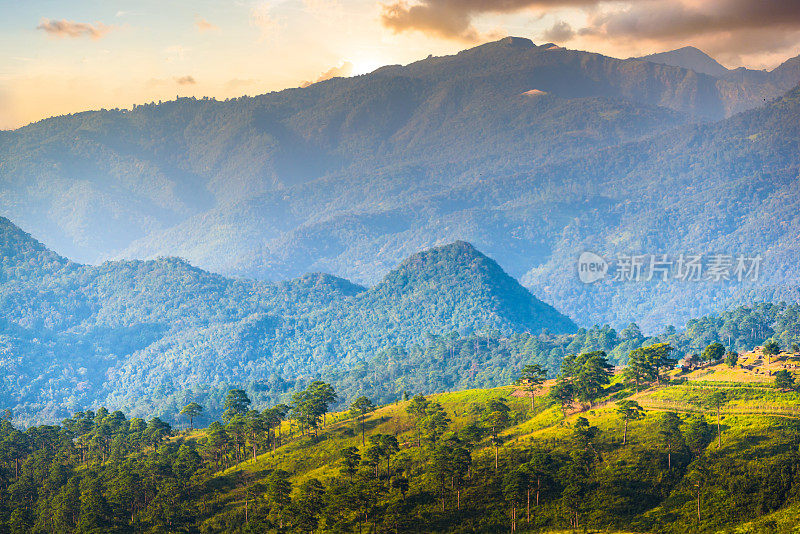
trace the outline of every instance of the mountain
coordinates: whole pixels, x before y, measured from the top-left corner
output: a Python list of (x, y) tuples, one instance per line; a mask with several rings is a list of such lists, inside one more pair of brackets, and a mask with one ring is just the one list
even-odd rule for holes
[(800, 84), (800, 55), (786, 61), (771, 72), (771, 75), (776, 79), (776, 83), (783, 85), (796, 85)]
[[(291, 276), (290, 265), (301, 265), (308, 270), (325, 270), (365, 281), (377, 279), (405, 254), (437, 244), (437, 240), (466, 239), (503, 262), (506, 269), (546, 301), (555, 304), (584, 325), (609, 323), (620, 327), (634, 320), (652, 333), (667, 324), (682, 325), (691, 318), (754, 300), (797, 300), (797, 249), (794, 237), (800, 229), (796, 215), (800, 206), (797, 182), (800, 109), (796, 89), (769, 104), (716, 123), (679, 127), (652, 139), (621, 144), (568, 160), (535, 166), (521, 162), (414, 200), (396, 199), (395, 189), (371, 183), (383, 201), (371, 211), (311, 220), (282, 237), (266, 243), (260, 254), (270, 259), (269, 269)], [(586, 249), (613, 259), (621, 255), (699, 254), (761, 255), (765, 261), (761, 277), (751, 284), (683, 283), (601, 284), (587, 287), (576, 277), (576, 259)], [(227, 209), (228, 217), (207, 225), (205, 216), (185, 225), (185, 242), (196, 243), (217, 227), (251, 236), (268, 224), (255, 207), (256, 201)], [(284, 205), (300, 206), (330, 186), (319, 184), (281, 195)], [(278, 199), (263, 202), (272, 207)]]
[(638, 58), (638, 59), (655, 63), (679, 67), (715, 77), (721, 77), (728, 73), (728, 69), (723, 66), (710, 56), (704, 52), (692, 46), (688, 46), (674, 50), (652, 54)]
[[(665, 202), (673, 216), (663, 227), (698, 228), (685, 245), (706, 249), (713, 243), (735, 249), (734, 215), (697, 220), (698, 198), (736, 200), (735, 208), (766, 225), (768, 218), (759, 203), (766, 199), (793, 204), (797, 194), (774, 176), (790, 176), (797, 157), (791, 151), (791, 122), (773, 123), (784, 130), (773, 135), (737, 121), (735, 112), (764, 105), (792, 88), (792, 61), (770, 73), (732, 71), (722, 79), (678, 67), (532, 44), (526, 39), (508, 38), (445, 57), (433, 57), (404, 66), (387, 66), (367, 75), (326, 81), (308, 87), (225, 101), (190, 99), (53, 118), (0, 135), (0, 211), (39, 236), (49, 248), (83, 263), (178, 256), (203, 269), (228, 276), (278, 281), (321, 270), (372, 287), (408, 255), (459, 240), (472, 242), (540, 296), (585, 324), (610, 322), (620, 327), (648, 309), (646, 328), (656, 329), (719, 308), (712, 289), (703, 288), (691, 312), (667, 303), (643, 300), (632, 288), (619, 286), (599, 302), (563, 288), (575, 281), (575, 267), (565, 265), (582, 252), (570, 236), (598, 223), (612, 243), (627, 243), (633, 252), (659, 230), (646, 222), (664, 219)], [(696, 144), (717, 128), (739, 141), (754, 160), (735, 162), (736, 144), (716, 135), (710, 143)], [(725, 176), (730, 170), (746, 194), (734, 198)], [(733, 288), (729, 297), (741, 303), (750, 293)], [(781, 225), (792, 227), (791, 212), (780, 211)], [(641, 154), (662, 159), (660, 168), (651, 167)], [(669, 289), (685, 299), (693, 293), (687, 287)], [(636, 194), (652, 199), (652, 204), (638, 205)], [(768, 243), (759, 237), (754, 243), (768, 250)], [(598, 164), (608, 175), (591, 172)]]
[[(443, 306), (462, 311), (450, 321), (458, 319), (457, 329), (461, 331), (476, 331), (481, 324), (493, 328), (500, 328), (503, 324), (496, 319), (520, 326), (524, 330), (532, 332), (551, 330), (556, 333), (572, 332), (576, 329), (574, 323), (535, 297), (515, 280), (505, 273), (496, 262), (481, 254), (469, 243), (460, 241), (413, 255), (388, 274), (376, 287), (363, 295), (362, 308), (387, 309), (395, 321), (405, 312), (412, 312), (407, 318), (408, 322), (414, 322), (424, 330), (427, 325), (419, 323), (421, 317), (435, 315), (435, 308)], [(462, 310), (466, 306), (472, 306), (472, 310)], [(475, 322), (475, 317), (481, 317), (480, 322)]]
[(800, 83), (800, 56), (789, 59), (771, 71), (750, 69), (743, 67), (728, 70), (706, 53), (694, 47), (689, 46), (674, 50), (650, 55), (634, 59), (680, 67), (717, 78), (717, 89), (724, 99), (730, 103), (727, 109), (729, 115), (752, 109), (752, 101), (760, 95), (765, 102)]
[[(548, 263), (531, 270), (520, 278), (527, 286), (539, 288), (539, 294), (575, 316), (577, 309), (585, 310), (592, 323), (607, 320), (607, 312), (596, 313), (596, 302), (606, 302), (619, 313), (632, 317), (647, 331), (664, 324), (665, 316), (675, 325), (712, 311), (755, 300), (800, 301), (797, 264), (800, 259), (800, 248), (795, 237), (800, 231), (800, 157), (800, 86), (765, 106), (735, 116), (720, 123), (682, 128), (646, 143), (635, 143), (542, 171), (547, 178), (559, 177), (560, 187), (575, 191), (573, 218), (564, 229), (563, 237), (553, 241)], [(577, 276), (565, 277), (562, 273), (575, 271), (577, 260), (582, 251), (592, 251), (613, 262), (641, 253), (647, 262), (666, 254), (673, 263), (669, 281), (658, 275), (635, 283), (615, 282), (610, 277), (593, 285), (582, 284)], [(680, 255), (702, 255), (705, 269), (700, 280), (686, 283), (676, 279)], [(735, 276), (735, 264), (739, 258), (760, 258), (754, 276)], [(713, 279), (707, 269), (717, 256), (731, 263), (725, 278)], [(519, 185), (537, 177), (523, 176), (496, 184), (493, 189), (517, 192)], [(505, 198), (526, 204), (519, 194), (508, 193)], [(533, 203), (540, 198), (539, 193), (526, 202)]]
[(19, 421), (53, 421), (68, 413), (104, 402), (145, 415), (162, 411), (187, 395), (206, 399), (227, 384), (257, 384), (265, 398), (276, 398), (301, 378), (317, 375), (327, 369), (341, 372), (371, 359), (378, 351), (391, 347), (410, 347), (436, 334), (496, 331), (500, 335), (547, 331), (557, 334), (576, 331), (573, 322), (529, 293), (494, 262), (462, 241), (413, 255), (386, 276), (382, 282), (369, 289), (329, 275), (311, 274), (289, 281), (269, 283), (227, 278), (198, 269), (179, 259), (109, 262), (96, 267), (72, 263), (52, 253), (5, 218), (0, 221), (0, 250), (4, 259), (0, 289), (0, 379), (3, 385), (0, 406), (11, 406)]

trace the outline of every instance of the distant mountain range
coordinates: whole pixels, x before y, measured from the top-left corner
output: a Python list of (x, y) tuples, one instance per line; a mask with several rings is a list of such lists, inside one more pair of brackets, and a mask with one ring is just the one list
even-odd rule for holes
[(577, 328), (571, 320), (536, 298), (496, 264), (467, 243), (458, 242), (413, 255), (368, 289), (329, 275), (313, 274), (278, 284), (229, 279), (200, 270), (180, 260), (106, 262), (96, 267), (77, 264), (59, 257), (4, 218), (0, 223), (0, 408), (12, 407), (19, 421), (52, 421), (101, 402), (145, 415), (162, 411), (173, 395), (204, 397), (229, 384), (255, 384), (274, 398), (301, 377), (336, 375), (370, 360), (381, 350), (423, 343), (430, 335), (497, 331), (498, 335), (574, 332)]
[(729, 73), (728, 69), (704, 52), (692, 46), (689, 46), (666, 52), (652, 54), (638, 58), (644, 61), (679, 67), (718, 78), (723, 77)]
[[(800, 58), (793, 58), (771, 72), (724, 68), (697, 50), (685, 49), (647, 58), (622, 60), (511, 37), (445, 57), (433, 57), (405, 66), (387, 66), (367, 75), (326, 81), (305, 88), (225, 101), (185, 99), (122, 110), (88, 112), (45, 120), (14, 131), (0, 132), (0, 210), (61, 254), (81, 262), (177, 255), (204, 269), (226, 275), (278, 281), (321, 270), (372, 286), (409, 254), (459, 240), (474, 243), (540, 297), (585, 325), (608, 322), (619, 326), (634, 319), (650, 330), (758, 297), (795, 299), (798, 276), (798, 122), (797, 83), (800, 79)], [(599, 284), (588, 288), (577, 281), (575, 260), (586, 249), (602, 255), (716, 252), (764, 254), (764, 276), (753, 284)]]

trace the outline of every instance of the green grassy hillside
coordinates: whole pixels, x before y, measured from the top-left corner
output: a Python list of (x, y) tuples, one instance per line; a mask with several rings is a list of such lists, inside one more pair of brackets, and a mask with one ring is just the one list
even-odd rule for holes
[[(800, 509), (800, 408), (796, 391), (756, 379), (754, 370), (719, 363), (689, 373), (668, 372), (638, 387), (623, 380), (627, 373), (617, 372), (588, 400), (556, 402), (555, 388), (566, 380), (581, 392), (582, 370), (540, 385), (532, 402), (524, 385), (446, 393), (307, 419), (308, 396), (295, 395), (292, 408), (281, 423), (281, 406), (258, 412), (230, 400), (227, 424), (214, 423), (208, 429), (171, 431), (159, 421), (126, 420), (119, 412), (80, 413), (59, 427), (36, 427), (20, 433), (0, 422), (2, 493), (0, 531), (69, 532), (508, 532), (784, 532), (792, 532)], [(623, 402), (637, 401), (645, 411), (624, 421), (619, 408)], [(771, 365), (793, 367), (795, 355), (784, 354)], [(725, 375), (726, 380), (709, 380), (716, 374)]]

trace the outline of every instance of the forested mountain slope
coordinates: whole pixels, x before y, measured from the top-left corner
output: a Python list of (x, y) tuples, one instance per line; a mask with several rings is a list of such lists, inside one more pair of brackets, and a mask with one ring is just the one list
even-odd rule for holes
[(6, 219), (2, 219), (0, 306), (2, 332), (0, 405), (14, 409), (20, 420), (52, 420), (106, 399), (112, 404), (148, 414), (160, 411), (166, 398), (196, 389), (206, 396), (228, 383), (257, 384), (269, 396), (276, 397), (297, 380), (333, 367), (341, 372), (385, 348), (421, 342), (430, 334), (492, 330), (504, 333), (573, 332), (575, 323), (530, 294), (495, 263), (468, 244), (459, 242), (412, 256), (371, 290), (329, 275), (311, 274), (287, 282), (269, 283), (230, 279), (198, 269), (181, 260), (166, 258), (153, 261), (108, 262), (96, 267), (72, 263), (50, 252)]
[[(216, 273), (276, 281), (320, 270), (372, 286), (408, 255), (456, 240), (469, 241), (503, 264), (510, 274), (584, 324), (638, 320), (650, 309), (643, 326), (651, 330), (726, 306), (712, 288), (668, 288), (680, 301), (699, 291), (698, 305), (690, 310), (616, 286), (606, 299), (588, 301), (564, 289), (574, 282), (574, 267), (563, 264), (580, 254), (583, 225), (600, 225), (613, 240), (641, 254), (666, 252), (641, 249), (656, 228), (695, 229), (686, 242), (671, 241), (668, 248), (738, 248), (739, 223), (792, 231), (794, 211), (770, 208), (770, 202), (793, 206), (798, 194), (789, 185), (798, 154), (791, 150), (797, 108), (767, 103), (800, 81), (796, 57), (772, 72), (732, 71), (720, 77), (644, 60), (622, 60), (509, 37), (446, 57), (433, 57), (405, 66), (387, 66), (367, 75), (226, 102), (191, 99), (53, 118), (0, 135), (0, 208), (58, 252), (76, 260), (94, 262), (110, 257), (148, 259), (175, 255)], [(696, 217), (699, 201), (719, 198), (726, 215)], [(761, 105), (766, 109), (713, 124), (696, 125)], [(731, 288), (731, 303), (750, 299), (749, 289)], [(768, 238), (758, 235), (752, 246), (768, 250)], [(778, 263), (781, 269), (793, 274), (796, 263)], [(771, 124), (761, 137), (758, 120)], [(667, 224), (648, 225), (670, 213)]]
[(203, 401), (210, 415), (219, 414), (225, 389), (233, 384), (244, 388), (260, 403), (283, 401), (292, 390), (325, 375), (347, 396), (367, 394), (384, 403), (410, 391), (430, 393), (477, 387), (492, 387), (509, 381), (521, 366), (535, 362), (554, 375), (567, 355), (602, 349), (616, 365), (626, 362), (631, 350), (655, 343), (670, 343), (680, 356), (695, 353), (716, 340), (736, 350), (748, 350), (772, 337), (785, 347), (800, 342), (800, 306), (783, 304), (759, 304), (692, 320), (681, 331), (671, 326), (654, 335), (645, 335), (635, 323), (619, 331), (606, 325), (580, 330), (567, 318), (534, 297), (491, 260), (466, 243), (458, 242), (411, 256), (370, 289), (328, 275), (312, 274), (278, 284), (231, 279), (200, 270), (180, 260), (108, 262), (98, 267), (79, 265), (54, 254), (6, 220), (2, 220), (2, 282), (0, 289), (0, 409), (11, 408), (15, 422), (23, 424), (58, 420), (70, 412), (104, 404), (143, 416), (158, 414), (172, 421), (180, 407), (193, 400)]
[[(752, 300), (796, 300), (797, 231), (798, 191), (800, 102), (797, 89), (768, 104), (718, 123), (682, 127), (651, 140), (609, 148), (594, 154), (533, 169), (526, 163), (507, 164), (502, 171), (410, 202), (396, 202), (383, 186), (392, 178), (377, 178), (370, 184), (384, 200), (379, 210), (312, 221), (265, 245), (276, 253), (264, 251), (268, 269), (284, 273), (291, 264), (358, 277), (368, 273), (377, 278), (388, 259), (426, 247), (432, 242), (465, 236), (493, 257), (499, 257), (511, 274), (585, 325), (607, 322), (620, 326), (634, 320), (650, 331)], [(588, 249), (613, 260), (619, 255), (706, 254), (762, 256), (764, 261), (758, 280), (744, 283), (646, 283), (636, 284), (602, 283), (589, 287), (579, 282), (576, 271), (577, 256)], [(244, 235), (254, 234), (265, 221), (250, 201), (228, 211), (236, 216), (201, 218), (186, 226), (182, 239), (197, 244), (203, 232), (214, 233), (214, 228), (245, 228)], [(283, 195), (283, 202), (303, 205), (314, 193), (311, 188)]]

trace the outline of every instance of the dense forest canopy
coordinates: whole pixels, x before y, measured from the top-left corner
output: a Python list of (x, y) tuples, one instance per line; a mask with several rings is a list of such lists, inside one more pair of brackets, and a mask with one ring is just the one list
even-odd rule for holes
[(459, 242), (411, 256), (371, 289), (329, 275), (313, 274), (277, 284), (226, 278), (196, 268), (179, 259), (109, 262), (96, 267), (73, 263), (54, 254), (9, 222), (3, 219), (0, 306), (2, 313), (2, 385), (0, 404), (13, 409), (18, 421), (52, 421), (102, 401), (142, 416), (165, 412), (188, 396), (213, 397), (228, 384), (248, 384), (274, 399), (299, 380), (335, 370), (342, 372), (372, 359), (382, 349), (421, 343), (427, 335), (457, 332), (466, 335), (488, 329), (507, 335), (524, 332), (564, 334), (577, 329), (572, 321), (535, 297), (492, 261), (467, 243)]
[[(796, 419), (798, 395), (792, 373), (782, 368), (771, 384), (732, 362), (714, 358), (702, 372), (736, 372), (740, 382), (702, 382), (690, 372), (674, 371), (673, 348), (666, 342), (631, 351), (628, 367), (616, 374), (604, 350), (591, 350), (567, 356), (555, 381), (542, 382), (542, 368), (532, 363), (514, 375), (515, 385), (430, 396), (409, 394), (382, 406), (363, 394), (347, 396), (321, 379), (294, 390), (286, 404), (260, 404), (239, 388), (226, 391), (222, 418), (197, 431), (195, 421), (206, 409), (196, 402), (184, 406), (179, 430), (156, 417), (147, 421), (104, 409), (78, 412), (58, 425), (35, 426), (21, 432), (6, 420), (0, 421), (0, 532), (364, 532), (519, 532), (605, 529), (630, 532), (712, 532), (739, 526), (746, 532), (790, 532), (800, 511), (798, 498), (800, 427)], [(800, 347), (782, 354), (782, 366), (800, 362)], [(344, 411), (331, 413), (337, 399)]]
[(800, 306), (785, 304), (755, 304), (692, 320), (683, 328), (668, 327), (654, 335), (645, 335), (636, 323), (618, 330), (607, 325), (582, 328), (532, 295), (494, 262), (466, 243), (458, 242), (409, 257), (371, 289), (329, 275), (313, 274), (277, 284), (225, 278), (196, 268), (179, 259), (109, 262), (97, 267), (76, 264), (56, 255), (6, 220), (2, 226), (0, 354), (0, 408), (11, 410), (16, 423), (55, 422), (73, 412), (106, 405), (142, 418), (156, 415), (173, 424), (181, 407), (195, 400), (208, 407), (200, 422), (222, 413), (224, 392), (231, 386), (243, 387), (257, 402), (282, 402), (295, 389), (325, 375), (347, 397), (365, 394), (379, 402), (395, 401), (405, 391), (428, 393), (505, 384), (525, 365), (536, 363), (554, 375), (567, 355), (596, 350), (604, 350), (615, 365), (624, 363), (632, 349), (669, 342), (680, 356), (699, 352), (716, 340), (735, 351), (748, 350), (772, 338), (786, 348), (800, 338)]

